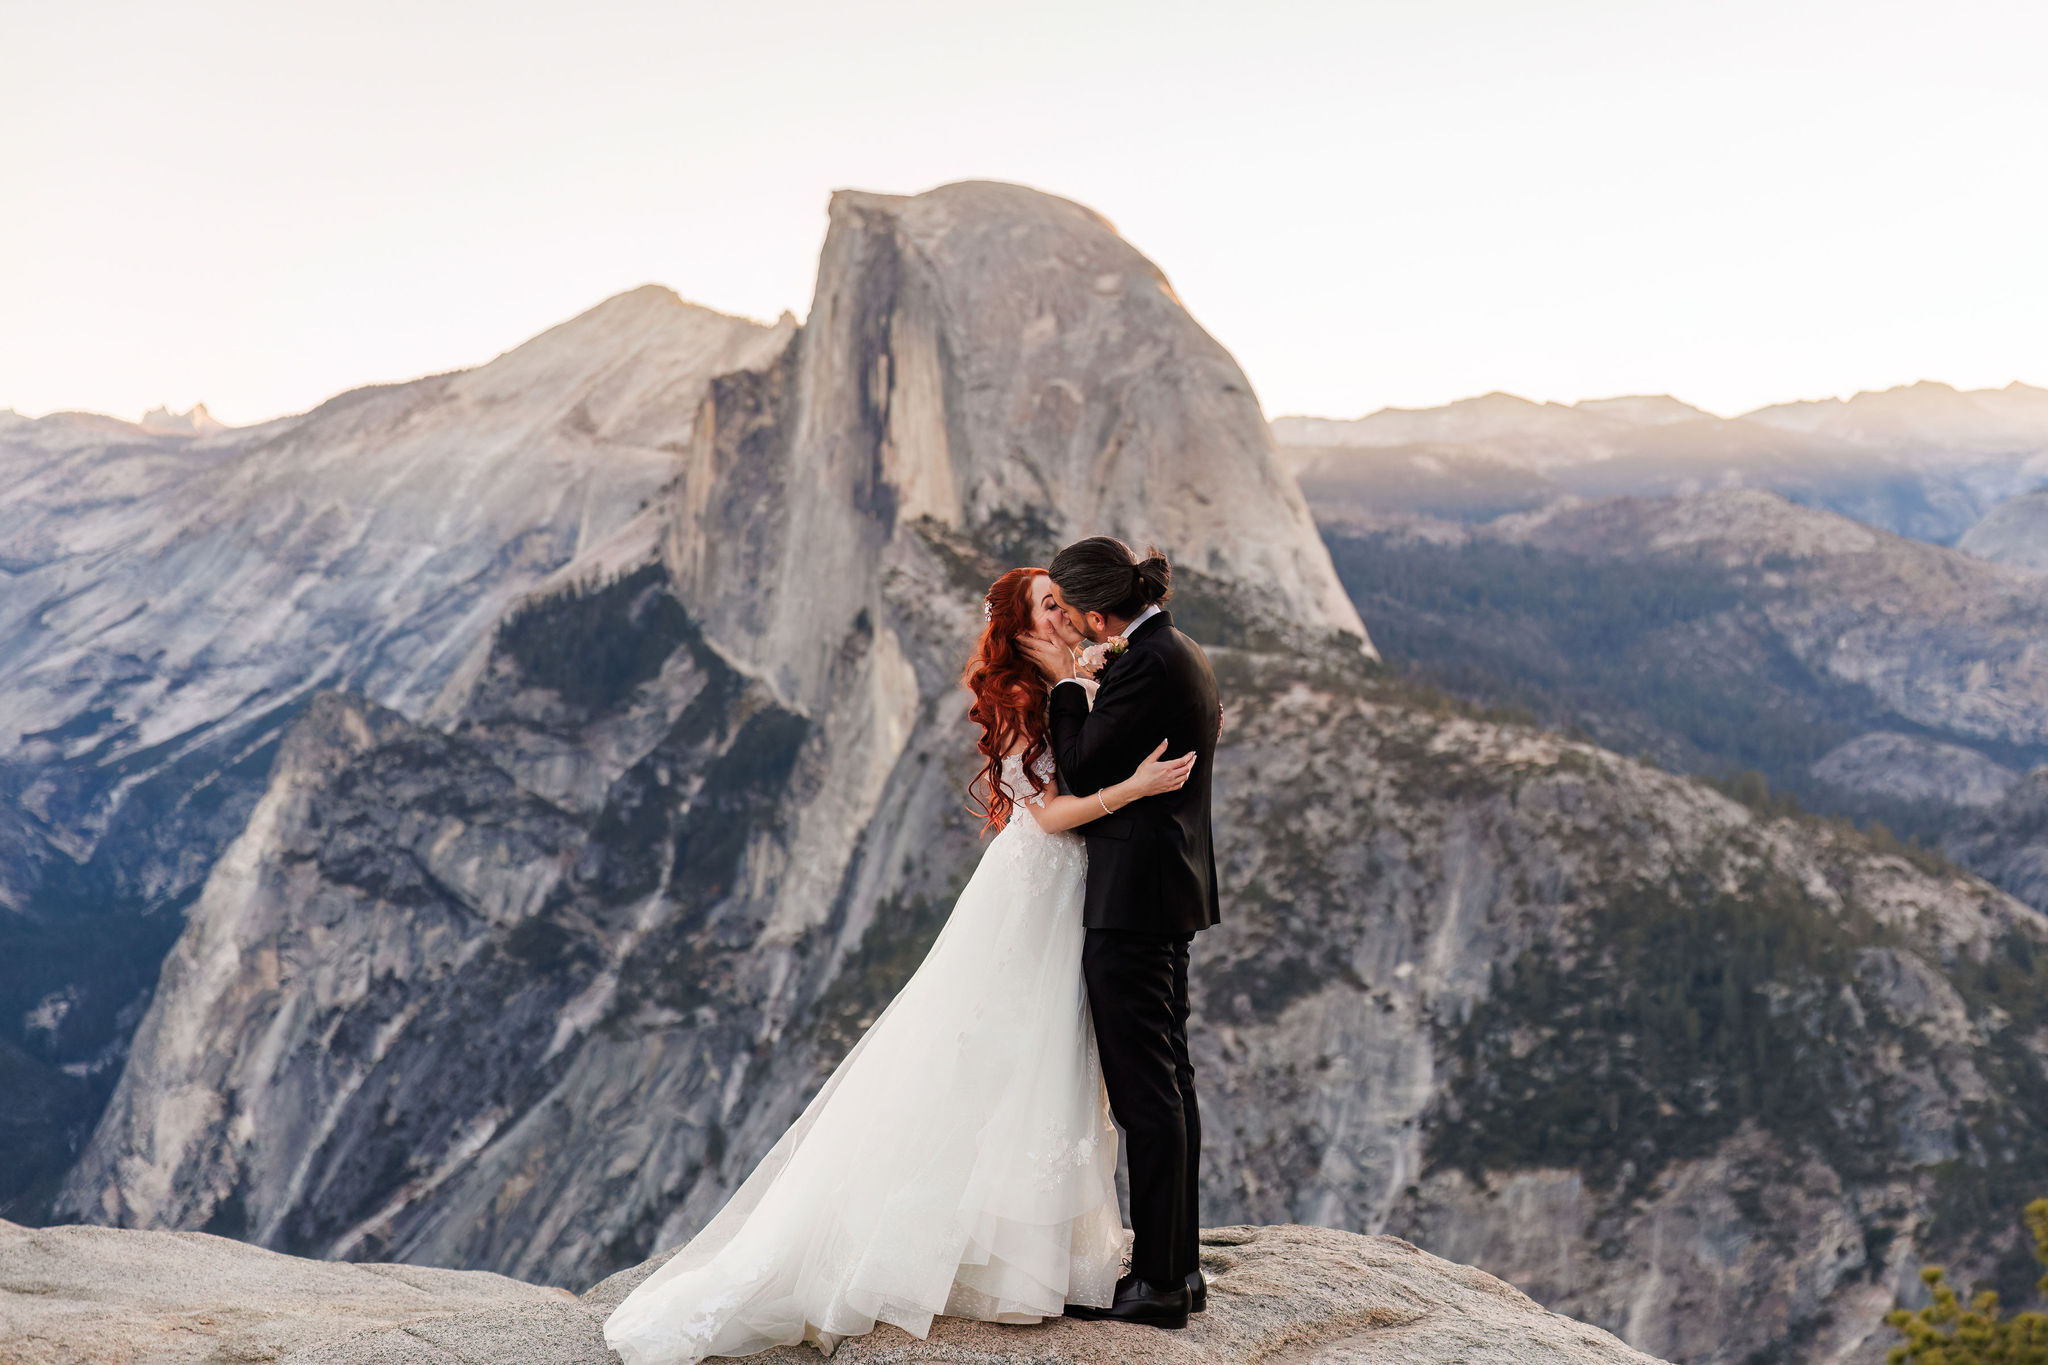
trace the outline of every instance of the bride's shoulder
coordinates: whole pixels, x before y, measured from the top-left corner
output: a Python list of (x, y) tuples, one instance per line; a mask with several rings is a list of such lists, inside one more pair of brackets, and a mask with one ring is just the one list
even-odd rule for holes
[[(1004, 768), (1022, 772), (1025, 754), (1031, 746), (1031, 741), (1027, 740), (1014, 746), (1001, 757), (1001, 763)], [(1050, 748), (1043, 748), (1032, 764), (1033, 770), (1043, 777), (1055, 770), (1056, 763)]]

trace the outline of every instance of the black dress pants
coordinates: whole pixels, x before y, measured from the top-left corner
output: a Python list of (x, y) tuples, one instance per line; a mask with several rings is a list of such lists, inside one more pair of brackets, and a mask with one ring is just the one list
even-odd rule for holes
[(1133, 1236), (1132, 1272), (1154, 1287), (1172, 1287), (1197, 1268), (1200, 1121), (1186, 1031), (1190, 1012), (1188, 965), (1192, 934), (1156, 935), (1092, 928), (1085, 932), (1083, 969), (1110, 1106), (1126, 1137)]

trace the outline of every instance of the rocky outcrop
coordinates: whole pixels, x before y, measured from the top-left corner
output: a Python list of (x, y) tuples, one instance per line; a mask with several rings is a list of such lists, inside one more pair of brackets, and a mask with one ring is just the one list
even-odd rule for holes
[[(602, 1323), (616, 1303), (665, 1256), (616, 1275), (579, 1297), (485, 1273), (307, 1261), (200, 1234), (68, 1228), (31, 1231), (0, 1222), (0, 1354), (18, 1365), (109, 1365), (272, 1360), (305, 1365), (605, 1365), (618, 1359), (603, 1345)], [(1405, 1242), (1302, 1227), (1208, 1229), (1203, 1235), (1203, 1264), (1212, 1284), (1210, 1308), (1182, 1332), (1065, 1320), (1025, 1328), (941, 1318), (923, 1342), (887, 1325), (840, 1345), (835, 1360), (876, 1365), (1028, 1359), (1048, 1365), (1111, 1365), (1136, 1358), (1176, 1365), (1244, 1365), (1277, 1359), (1309, 1365), (1647, 1365), (1648, 1359), (1601, 1331), (1553, 1314), (1492, 1276), (1424, 1254)], [(759, 1355), (765, 1365), (796, 1365), (821, 1358), (805, 1346)]]
[(1977, 808), (1997, 804), (2022, 776), (1975, 750), (1922, 737), (1875, 730), (1832, 749), (1812, 766), (1812, 775), (1822, 783), (1853, 793), (1875, 793), (1903, 801), (1936, 803), (1948, 807)]
[[(200, 1232), (128, 1231), (87, 1227), (27, 1228), (0, 1220), (0, 1357), (14, 1365), (188, 1365), (285, 1360), (381, 1329), (415, 1327), (474, 1312), (511, 1327), (547, 1314), (558, 1320), (574, 1312), (577, 1300), (565, 1291), (523, 1283), (485, 1272), (303, 1260)], [(411, 1361), (442, 1359), (416, 1338)]]
[(517, 595), (617, 532), (675, 476), (709, 378), (781, 349), (791, 331), (715, 314), (653, 286), (622, 295), (477, 369), (349, 392), (306, 414), (225, 431), (201, 410), (135, 425), (77, 413), (0, 424), (0, 763), (0, 952), (13, 966), (0, 985), (0, 1047), (21, 1106), (50, 1116), (24, 1126), (0, 1125), (0, 1213), (34, 1217), (107, 1096), (180, 918), (218, 855), (250, 819), (285, 727), (318, 688), (346, 687), (417, 717)]

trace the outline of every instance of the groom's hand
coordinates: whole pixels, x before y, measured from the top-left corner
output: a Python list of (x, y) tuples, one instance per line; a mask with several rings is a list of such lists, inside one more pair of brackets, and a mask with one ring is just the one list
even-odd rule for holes
[(1075, 660), (1064, 647), (1056, 642), (1034, 635), (1013, 637), (1017, 645), (1051, 682), (1078, 676)]

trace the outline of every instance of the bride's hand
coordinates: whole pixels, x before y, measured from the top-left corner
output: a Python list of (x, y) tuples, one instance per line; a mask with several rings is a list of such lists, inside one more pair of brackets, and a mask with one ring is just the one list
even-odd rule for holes
[(1057, 642), (1035, 635), (1014, 636), (1016, 644), (1051, 683), (1077, 676), (1075, 662), (1069, 651)]
[(1197, 756), (1194, 752), (1169, 760), (1162, 760), (1160, 756), (1169, 742), (1164, 738), (1136, 769), (1127, 784), (1134, 800), (1177, 790), (1188, 780)]

